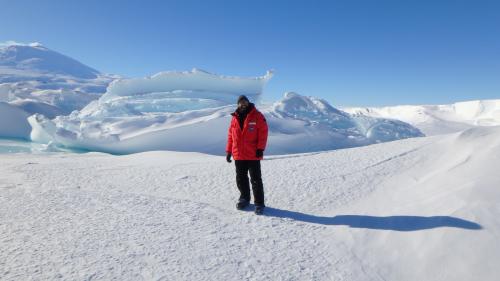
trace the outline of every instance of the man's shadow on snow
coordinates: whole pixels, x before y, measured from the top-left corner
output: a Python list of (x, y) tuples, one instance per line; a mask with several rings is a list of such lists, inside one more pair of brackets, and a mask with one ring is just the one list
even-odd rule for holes
[(473, 230), (481, 230), (482, 226), (474, 222), (450, 216), (433, 216), (429, 217), (417, 216), (392, 216), (382, 217), (362, 215), (338, 215), (333, 217), (317, 216), (291, 211), (267, 207), (265, 211), (266, 216), (271, 216), (290, 219), (303, 222), (325, 225), (343, 225), (355, 228), (361, 228), (382, 230), (405, 231), (415, 231), (443, 227), (449, 227)]

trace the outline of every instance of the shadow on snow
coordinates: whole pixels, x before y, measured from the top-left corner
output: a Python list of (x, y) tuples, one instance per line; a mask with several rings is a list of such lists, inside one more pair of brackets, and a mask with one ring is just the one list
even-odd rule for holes
[(267, 207), (265, 212), (266, 216), (271, 216), (290, 219), (297, 221), (326, 225), (343, 225), (355, 228), (361, 228), (382, 230), (405, 231), (414, 231), (444, 227), (449, 227), (473, 230), (481, 230), (482, 226), (474, 222), (450, 216), (432, 216), (428, 217), (420, 216), (388, 216), (384, 217), (361, 215), (339, 215), (332, 217), (318, 216), (291, 211)]

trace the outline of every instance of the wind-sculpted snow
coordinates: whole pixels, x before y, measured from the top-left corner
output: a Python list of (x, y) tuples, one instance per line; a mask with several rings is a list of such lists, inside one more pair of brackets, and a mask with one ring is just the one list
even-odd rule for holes
[(273, 153), (281, 154), (306, 152), (327, 150), (365, 145), (413, 137), (424, 136), (419, 130), (403, 122), (388, 119), (354, 116), (333, 107), (324, 100), (313, 97), (302, 96), (296, 93), (288, 92), (281, 101), (276, 102), (266, 113), (271, 129), (271, 136), (270, 147)]
[(500, 246), (498, 242), (500, 230), (500, 173), (500, 127), (481, 127), (450, 135), (407, 139), (362, 147), (314, 153), (265, 157), (261, 164), (266, 196), (266, 210), (263, 216), (254, 215), (250, 206), (245, 212), (234, 209), (240, 192), (236, 189), (234, 163), (227, 164), (224, 157), (195, 153), (159, 151), (120, 156), (97, 153), (75, 154), (32, 154), (2, 155), (0, 169), (0, 279), (5, 280), (252, 280), (311, 280), (442, 281), (497, 280), (499, 275)]
[(358, 116), (365, 116), (397, 119), (406, 122), (418, 128), (427, 135), (433, 135), (451, 133), (465, 130), (469, 128), (480, 126), (496, 126), (500, 125), (500, 100), (478, 100), (474, 101), (459, 102), (447, 105), (410, 105), (386, 107), (376, 108), (377, 107), (361, 108), (345, 108), (346, 111)]
[(254, 101), (258, 101), (265, 84), (273, 75), (269, 72), (263, 77), (247, 78), (220, 76), (195, 69), (188, 72), (163, 72), (148, 78), (120, 79), (112, 83), (105, 94), (98, 100), (92, 102), (80, 111), (74, 112), (68, 116), (59, 116), (52, 121), (39, 115), (30, 117), (29, 122), (33, 128), (31, 139), (38, 142), (55, 144), (68, 147), (117, 153), (128, 153), (152, 150), (196, 151), (217, 154), (224, 150), (229, 114), (234, 108), (238, 95), (244, 94)]
[[(115, 97), (124, 96), (140, 96), (152, 93), (168, 93), (174, 97), (179, 96), (185, 98), (208, 98), (221, 101), (227, 103), (235, 103), (234, 96), (245, 94), (251, 99), (257, 99), (260, 95), (264, 86), (272, 76), (272, 72), (268, 71), (265, 76), (252, 78), (245, 78), (216, 75), (199, 69), (194, 69), (191, 71), (178, 72), (174, 71), (161, 72), (150, 77), (142, 78), (125, 79), (115, 80), (108, 88), (106, 93), (100, 100), (104, 102)], [(177, 90), (186, 91), (183, 93), (175, 94)]]
[[(234, 109), (237, 97), (243, 94), (258, 105), (267, 117), (270, 125), (270, 140), (267, 154), (317, 151), (370, 144), (410, 137), (421, 136), (419, 131), (401, 122), (369, 117), (354, 117), (331, 106), (324, 100), (287, 93), (283, 99), (270, 107), (258, 103), (266, 84), (274, 74), (269, 71), (263, 76), (246, 78), (213, 74), (197, 69), (190, 71), (169, 71), (143, 78), (119, 79), (101, 75), (97, 71), (61, 54), (54, 52), (39, 44), (11, 44), (0, 48), (0, 101), (6, 103), (6, 108), (15, 113), (10, 116), (10, 122), (0, 125), (0, 136), (23, 138), (49, 145), (50, 149), (58, 147), (103, 151), (115, 153), (129, 153), (152, 150), (194, 151), (215, 154), (224, 153), (229, 115)], [(36, 114), (28, 120), (26, 116)]]
[[(31, 139), (37, 142), (50, 143), (67, 147), (115, 153), (129, 153), (156, 150), (191, 151), (218, 154), (224, 153), (230, 114), (235, 108), (235, 101), (240, 93), (245, 93), (253, 99), (258, 99), (267, 77), (257, 78), (231, 78), (219, 77), (220, 81), (206, 86), (209, 90), (193, 90), (205, 88), (203, 84), (189, 84), (189, 89), (172, 90), (172, 86), (165, 82), (166, 91), (162, 92), (157, 81), (152, 82), (154, 86), (144, 87), (155, 92), (142, 90), (137, 93), (120, 86), (122, 90), (117, 92), (117, 85), (130, 85), (134, 88), (138, 87), (133, 81), (123, 80), (114, 82), (107, 93), (78, 112), (74, 112), (69, 116), (59, 116), (52, 121), (40, 116), (30, 116), (30, 123), (33, 128)], [(357, 146), (411, 137), (423, 136), (418, 130), (400, 121), (365, 117), (352, 117), (347, 113), (337, 110), (325, 101), (288, 92), (283, 99), (271, 107), (256, 105), (264, 112), (270, 127), (269, 145), (265, 153), (272, 154), (307, 152)], [(200, 82), (198, 70), (188, 73), (170, 73), (176, 77), (180, 75), (193, 75), (191, 79)], [(247, 88), (235, 89), (233, 84), (227, 87), (222, 86), (228, 78), (231, 83), (238, 81), (243, 87), (254, 85)], [(167, 82), (172, 80), (166, 72), (159, 76)], [(215, 92), (217, 83), (220, 91), (226, 92)], [(144, 84), (147, 80), (140, 80), (140, 84)], [(209, 75), (203, 71), (202, 77)], [(132, 93), (126, 97), (125, 93)]]
[(147, 78), (120, 79), (112, 82), (103, 96), (97, 101), (90, 104), (78, 114), (78, 118), (85, 119), (102, 119), (108, 117), (126, 117), (150, 114), (156, 115), (214, 108), (235, 104), (237, 97), (243, 94), (252, 100), (258, 100), (267, 81), (273, 76), (269, 71), (265, 76), (252, 78), (229, 77), (212, 74), (197, 69), (191, 71), (181, 72), (162, 72)]

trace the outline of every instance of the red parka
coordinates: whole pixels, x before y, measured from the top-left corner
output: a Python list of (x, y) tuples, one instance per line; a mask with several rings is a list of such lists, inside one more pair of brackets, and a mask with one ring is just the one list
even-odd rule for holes
[(243, 129), (242, 130), (239, 124), (239, 120), (238, 111), (231, 114), (233, 116), (228, 131), (228, 139), (226, 148), (226, 152), (232, 153), (234, 160), (262, 160), (263, 158), (256, 157), (256, 153), (257, 149), (265, 150), (267, 142), (268, 132), (268, 126), (264, 115), (258, 111), (255, 107), (252, 107), (248, 113), (244, 121)]

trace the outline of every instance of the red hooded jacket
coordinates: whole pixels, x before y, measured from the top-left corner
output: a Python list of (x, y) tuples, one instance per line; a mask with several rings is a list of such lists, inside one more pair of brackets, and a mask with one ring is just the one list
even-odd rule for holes
[(226, 148), (226, 152), (232, 153), (234, 160), (262, 160), (264, 157), (256, 158), (256, 153), (257, 149), (265, 150), (268, 136), (268, 126), (264, 115), (258, 111), (255, 107), (252, 107), (248, 113), (244, 121), (243, 129), (242, 130), (239, 124), (238, 110), (231, 114), (233, 116), (228, 131), (228, 139)]

